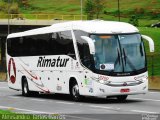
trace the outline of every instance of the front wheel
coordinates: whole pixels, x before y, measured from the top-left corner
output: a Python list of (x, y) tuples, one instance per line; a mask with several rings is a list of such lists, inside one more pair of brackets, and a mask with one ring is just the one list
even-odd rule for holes
[(128, 95), (119, 95), (121, 96), (117, 96), (117, 100), (121, 102), (124, 102), (127, 98)]
[(78, 84), (76, 83), (75, 82), (72, 86), (71, 91), (71, 95), (73, 99), (73, 100), (78, 101), (80, 101), (80, 97)]

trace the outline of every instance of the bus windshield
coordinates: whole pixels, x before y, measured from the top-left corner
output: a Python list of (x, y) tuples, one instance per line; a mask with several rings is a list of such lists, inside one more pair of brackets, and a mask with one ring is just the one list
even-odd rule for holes
[(146, 68), (146, 60), (145, 56), (144, 47), (140, 34), (136, 33), (138, 34), (128, 34), (112, 35), (108, 35), (102, 34), (104, 35), (94, 34), (90, 35), (90, 36), (94, 42), (95, 46), (95, 53), (94, 57), (95, 69), (100, 71), (107, 72), (111, 72), (124, 73), (136, 71)]

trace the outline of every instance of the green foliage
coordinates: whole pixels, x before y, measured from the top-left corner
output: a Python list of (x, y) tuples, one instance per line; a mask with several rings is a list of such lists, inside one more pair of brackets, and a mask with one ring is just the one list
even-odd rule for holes
[(18, 14), (19, 12), (18, 4), (12, 4), (9, 9), (9, 13), (12, 14)]
[(7, 110), (0, 110), (0, 114), (13, 114), (11, 111)]
[(7, 4), (4, 2), (0, 2), (0, 11), (3, 12), (7, 12)]
[[(155, 28), (143, 27), (139, 27), (140, 33), (146, 35), (150, 36), (154, 41), (155, 47), (155, 53), (160, 53), (160, 33), (159, 35), (160, 31), (160, 28)], [(145, 41), (147, 46), (148, 47), (148, 42)], [(148, 53), (149, 53), (148, 48), (147, 48), (146, 48)]]
[(4, 2), (8, 2), (8, 0), (1, 0)]
[(93, 0), (94, 2), (95, 7), (94, 5), (95, 10), (96, 18), (99, 19), (99, 16), (101, 12), (102, 12), (104, 8), (104, 4), (103, 0)]
[(99, 18), (100, 13), (103, 11), (104, 6), (104, 2), (101, 0), (86, 0), (85, 5), (85, 6), (84, 10), (88, 17), (88, 19), (93, 19), (95, 13), (96, 16), (96, 19), (100, 19)]
[[(160, 28), (155, 28), (143, 27), (139, 27), (140, 33), (146, 35), (150, 37), (154, 40), (155, 48), (155, 52), (152, 54), (154, 54), (153, 57), (153, 62), (152, 60), (152, 56), (150, 52), (149, 53), (149, 48), (148, 41), (144, 40), (145, 44), (145, 48), (147, 53), (147, 59), (149, 75), (151, 76), (152, 74), (156, 76), (160, 76), (160, 71), (159, 73), (160, 65), (160, 61), (159, 63), (160, 59), (160, 54), (159, 56), (160, 50), (160, 33), (159, 35), (160, 31)], [(152, 68), (151, 65), (152, 67), (152, 63), (154, 67), (153, 66), (153, 70)]]
[(138, 17), (134, 15), (132, 15), (129, 21), (129, 23), (135, 26), (139, 26)]
[[(47, 14), (66, 15), (80, 15), (81, 11), (80, 12), (81, 7), (80, 0), (27, 0), (27, 2), (25, 0), (9, 0), (10, 2), (10, 6), (12, 2), (12, 6), (16, 4), (18, 5), (18, 10), (16, 10), (14, 6), (12, 12), (13, 13), (18, 13), (14, 11), (17, 11), (21, 14)], [(129, 22), (131, 14), (132, 15), (136, 15), (138, 18), (138, 22), (139, 26), (151, 26), (151, 24), (159, 22), (160, 18), (160, 0), (140, 0), (142, 1), (136, 0), (128, 0), (126, 3), (126, 0), (120, 0), (120, 5), (121, 21), (125, 22)], [(100, 18), (104, 20), (118, 21), (117, 13), (117, 0), (110, 0), (112, 1), (106, 0), (99, 0), (102, 4), (104, 6), (102, 11), (98, 14), (98, 18), (95, 11), (91, 11), (91, 18), (89, 19)], [(6, 18), (7, 15), (3, 15), (8, 13), (8, 0), (0, 0), (0, 18)], [(88, 15), (85, 11), (85, 4), (87, 0), (83, 0), (83, 11), (84, 15)], [(25, 5), (22, 4), (22, 1), (26, 2), (27, 4)], [(50, 19), (58, 18), (53, 16), (53, 18), (50, 17)], [(97, 0), (89, 0), (93, 2)], [(45, 17), (42, 19), (46, 19), (49, 17)], [(28, 20), (31, 17), (27, 17)], [(94, 7), (91, 8), (95, 9)], [(103, 14), (100, 13), (103, 12)]]
[(94, 13), (95, 14), (94, 8), (94, 4), (93, 0), (86, 0), (85, 5), (85, 6), (84, 10), (87, 15), (88, 20), (94, 19), (93, 18)]
[(9, 9), (9, 13), (12, 14), (18, 14), (19, 12), (19, 8), (16, 0), (11, 0), (13, 1), (10, 0), (9, 3), (7, 1), (9, 0), (5, 1), (7, 0), (3, 0), (3, 2), (0, 2), (0, 11), (4, 13), (8, 13), (8, 7)]
[(27, 0), (19, 0), (18, 2), (19, 6), (24, 7), (22, 8), (27, 9), (29, 6), (29, 1)]

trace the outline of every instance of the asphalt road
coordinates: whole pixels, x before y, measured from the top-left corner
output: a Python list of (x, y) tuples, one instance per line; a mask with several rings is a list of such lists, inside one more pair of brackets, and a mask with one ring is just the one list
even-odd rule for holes
[[(116, 99), (107, 99), (107, 100), (103, 98), (87, 98), (85, 99), (81, 102), (75, 102), (70, 99), (70, 96), (66, 95), (46, 95), (42, 94), (37, 96), (31, 97), (24, 97), (22, 96), (20, 91), (15, 91), (8, 88), (7, 83), (3, 82), (0, 82), (0, 109), (8, 109), (13, 111), (14, 112), (24, 113), (31, 114), (61, 114), (63, 119), (64, 118), (67, 120), (133, 120), (151, 120), (146, 118), (156, 118), (153, 120), (160, 120), (160, 92), (153, 91), (149, 91), (146, 95), (136, 95), (128, 96), (128, 99), (123, 103), (118, 102)], [(147, 119), (142, 119), (145, 118)]]

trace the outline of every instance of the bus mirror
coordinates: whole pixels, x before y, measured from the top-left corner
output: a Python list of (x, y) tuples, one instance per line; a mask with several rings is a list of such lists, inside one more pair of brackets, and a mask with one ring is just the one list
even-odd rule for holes
[(142, 35), (142, 38), (148, 41), (149, 43), (150, 52), (154, 52), (154, 40), (153, 42), (152, 38), (148, 37), (150, 36)]
[(95, 47), (94, 43), (92, 39), (86, 36), (81, 36), (81, 38), (87, 42), (89, 46), (90, 52), (90, 54), (95, 54)]

